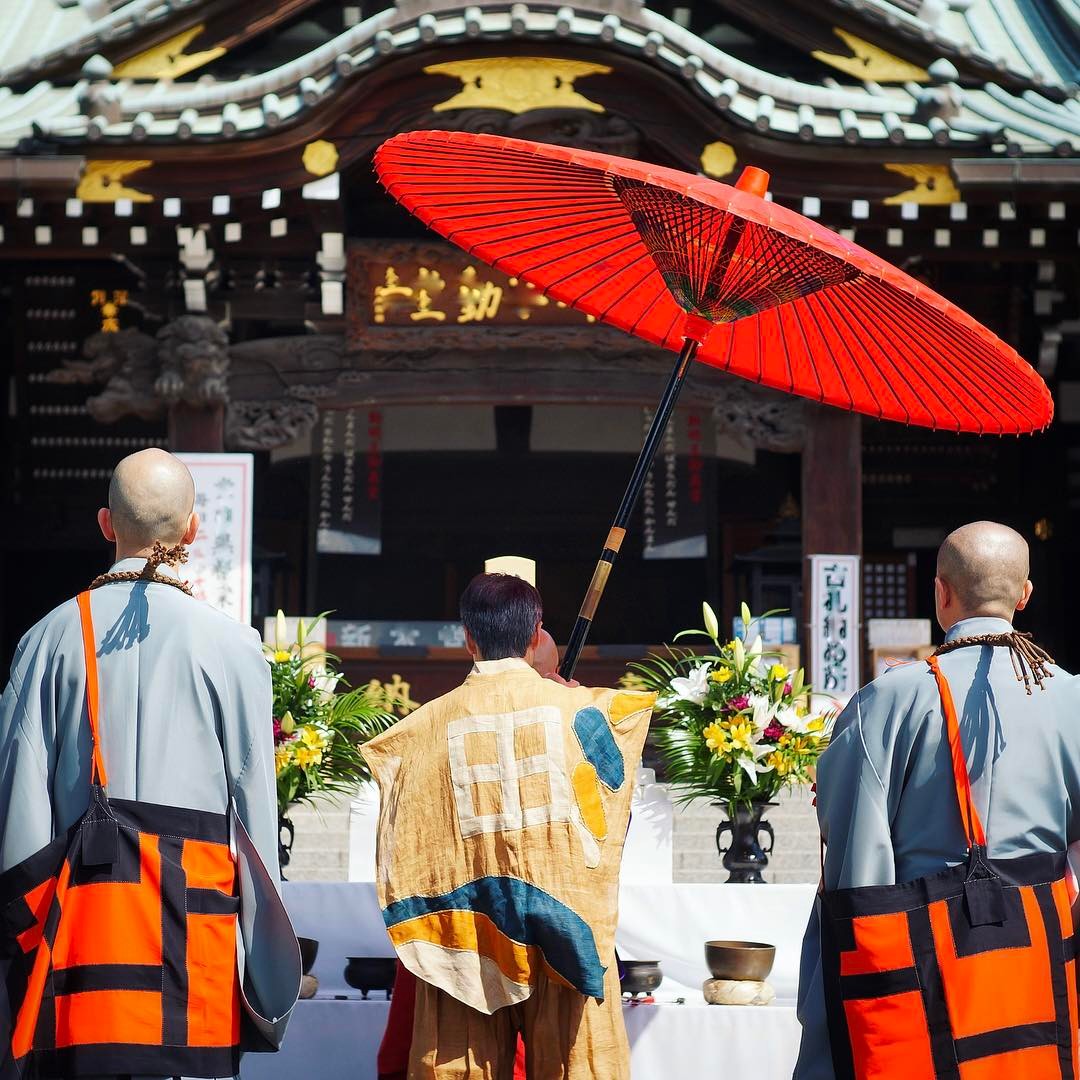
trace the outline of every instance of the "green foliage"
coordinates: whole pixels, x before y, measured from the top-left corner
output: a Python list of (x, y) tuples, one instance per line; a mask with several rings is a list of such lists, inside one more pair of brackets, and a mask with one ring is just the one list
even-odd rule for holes
[(385, 697), (370, 686), (339, 692), (346, 682), (336, 667), (337, 660), (318, 643), (310, 640), (311, 633), (324, 614), (307, 624), (299, 623), (296, 642), (284, 642), (284, 616), (279, 612), (275, 644), (264, 646), (272, 677), (276, 781), (279, 815), (284, 815), (292, 804), (310, 802), (318, 795), (353, 792), (359, 783), (372, 779), (359, 747), (394, 723), (397, 717), (385, 708)]
[(754, 625), (758, 622), (745, 603), (740, 606), (744, 637), (720, 644), (718, 620), (708, 604), (703, 604), (703, 627), (681, 631), (674, 640), (697, 636), (711, 642), (713, 649), (703, 653), (671, 646), (641, 662), (629, 664), (628, 682), (659, 693), (654, 739), (661, 754), (677, 801), (685, 803), (701, 799), (733, 806), (771, 800), (782, 789), (811, 780), (815, 763), (827, 744), (834, 709), (815, 713), (811, 693), (801, 669), (792, 675), (776, 656), (765, 653)]

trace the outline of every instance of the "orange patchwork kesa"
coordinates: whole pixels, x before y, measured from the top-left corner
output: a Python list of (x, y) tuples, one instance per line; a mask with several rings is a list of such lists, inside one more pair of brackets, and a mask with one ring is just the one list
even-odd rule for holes
[(1066, 875), (1066, 853), (1039, 853), (1006, 860), (988, 860), (986, 835), (974, 804), (952, 693), (935, 657), (930, 659), (946, 723), (962, 822), (969, 846), (968, 863), (904, 884), (827, 891), (822, 896), (822, 955), (832, 1055), (839, 1080), (1077, 1080), (1077, 1009), (1075, 940)]
[(239, 903), (227, 815), (108, 798), (99, 735), (97, 669), (88, 592), (79, 596), (87, 677), (87, 704), (93, 748), (92, 795), (87, 813), (66, 833), (28, 859), (0, 875), (0, 906), (8, 952), (13, 955), (7, 977), (13, 1029), (0, 1076), (123, 1074), (233, 1076), (239, 1069), (240, 1005), (236, 936)]

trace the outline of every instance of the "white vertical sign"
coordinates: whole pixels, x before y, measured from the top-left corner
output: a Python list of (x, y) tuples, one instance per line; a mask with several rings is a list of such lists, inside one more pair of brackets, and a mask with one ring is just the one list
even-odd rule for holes
[(810, 555), (811, 569), (811, 601), (810, 624), (811, 677), (816, 691), (846, 699), (858, 690), (860, 674), (860, 626), (859, 555)]
[(195, 483), (196, 495), (195, 509), (200, 519), (199, 532), (190, 548), (188, 563), (180, 569), (181, 575), (191, 582), (195, 596), (222, 610), (242, 623), (250, 624), (252, 582), (253, 454), (216, 454), (182, 453), (176, 455), (190, 470)]

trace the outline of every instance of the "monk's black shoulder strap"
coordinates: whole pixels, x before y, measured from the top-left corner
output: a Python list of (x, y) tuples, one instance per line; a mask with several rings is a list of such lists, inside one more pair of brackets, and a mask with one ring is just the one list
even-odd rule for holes
[(1033, 681), (1041, 691), (1044, 687), (1044, 680), (1054, 676), (1049, 667), (1054, 664), (1053, 658), (1032, 640), (1032, 634), (1025, 632), (1013, 631), (1009, 633), (976, 635), (947, 641), (936, 649), (934, 655), (941, 655), (962, 648), (977, 646), (1003, 647), (1009, 650), (1017, 680), (1023, 682), (1028, 695), (1032, 694), (1031, 685)]

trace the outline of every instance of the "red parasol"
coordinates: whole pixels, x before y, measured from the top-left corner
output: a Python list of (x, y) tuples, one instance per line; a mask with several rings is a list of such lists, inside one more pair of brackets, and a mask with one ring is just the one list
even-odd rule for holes
[(433, 229), (483, 261), (533, 284), (546, 295), (680, 354), (615, 521), (567, 650), (562, 673), (571, 673), (649, 467), (692, 358), (789, 393), (880, 418), (961, 432), (1016, 434), (1044, 428), (1052, 418), (1052, 400), (1042, 379), (1012, 348), (955, 306), (897, 268), (815, 222), (766, 200), (767, 173), (748, 167), (734, 187), (682, 172), (591, 152), (488, 135), (429, 131), (401, 134), (384, 143), (375, 155), (377, 173), (391, 195)]

